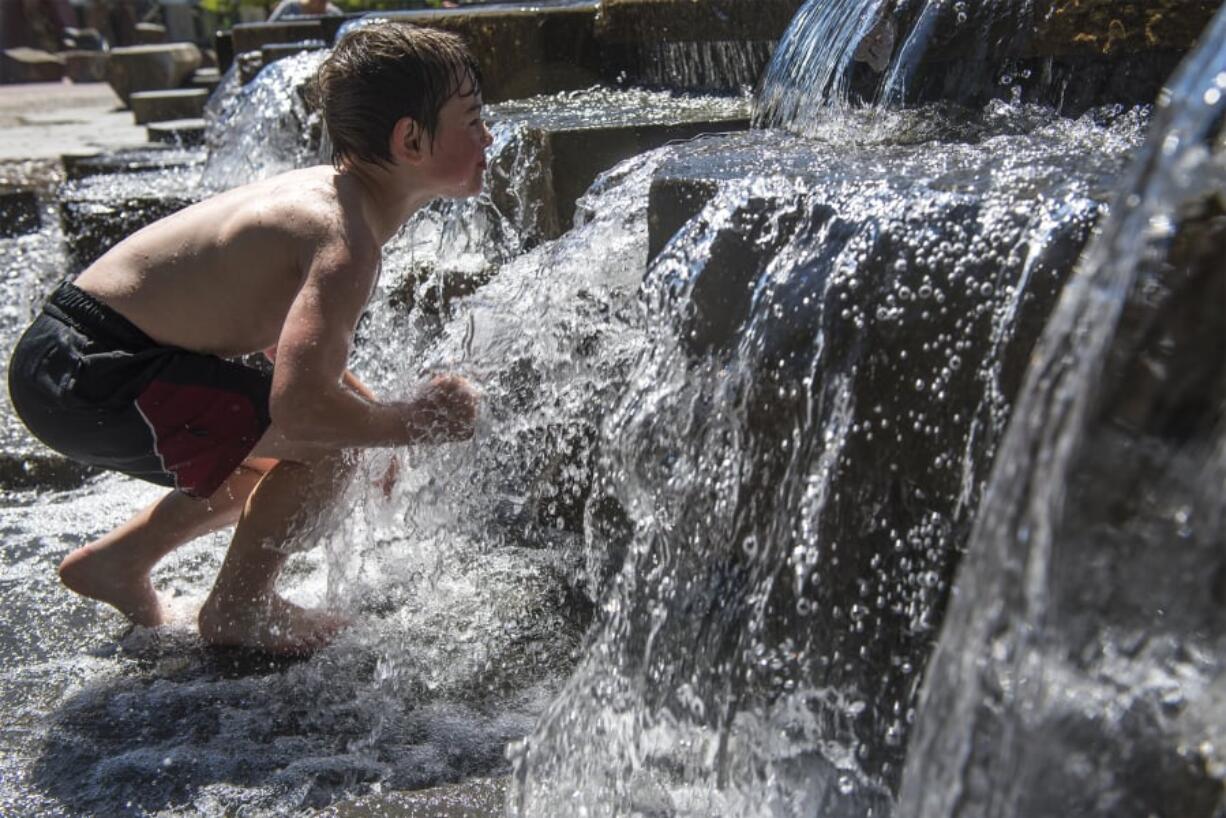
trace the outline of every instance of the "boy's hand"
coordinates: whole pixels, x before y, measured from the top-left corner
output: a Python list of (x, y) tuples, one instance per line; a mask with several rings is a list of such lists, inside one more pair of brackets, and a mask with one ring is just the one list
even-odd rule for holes
[(471, 437), (474, 432), (479, 395), (466, 379), (457, 375), (444, 374), (434, 376), (412, 402), (413, 416), (410, 425), (416, 439), (437, 442), (463, 440)]

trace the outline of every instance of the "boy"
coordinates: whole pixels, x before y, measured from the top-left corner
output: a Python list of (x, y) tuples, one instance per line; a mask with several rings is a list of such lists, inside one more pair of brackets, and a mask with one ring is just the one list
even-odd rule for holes
[[(188, 540), (237, 522), (231, 545), (197, 621), (205, 641), (278, 653), (307, 653), (323, 645), (344, 625), (336, 616), (291, 605), (273, 591), (289, 537), (310, 528), (311, 510), (330, 500), (346, 473), (344, 450), (471, 437), (476, 415), (476, 392), (459, 376), (436, 376), (419, 394), (406, 401), (379, 401), (344, 368), (356, 325), (379, 275), (382, 247), (420, 206), (439, 196), (466, 197), (480, 192), (490, 134), (483, 121), (479, 70), (460, 39), (446, 33), (386, 24), (357, 29), (339, 42), (317, 76), (315, 90), (333, 146), (333, 165), (299, 170), (232, 190), (178, 212), (129, 236), (54, 295), (16, 347), (10, 367), (10, 394), (20, 418), (46, 443), (73, 458), (176, 488), (115, 530), (67, 555), (58, 572), (72, 591), (111, 604), (137, 625), (157, 626), (164, 618), (149, 572), (162, 557)], [(263, 349), (274, 364), (270, 376), (228, 359)]]

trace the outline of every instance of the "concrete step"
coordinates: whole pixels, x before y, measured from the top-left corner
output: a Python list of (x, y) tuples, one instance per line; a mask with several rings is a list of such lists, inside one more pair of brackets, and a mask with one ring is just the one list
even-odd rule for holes
[(190, 86), (194, 88), (204, 88), (211, 93), (220, 83), (222, 76), (220, 70), (215, 67), (203, 67), (198, 69), (193, 75), (190, 81)]
[(200, 148), (182, 149), (172, 145), (150, 144), (141, 147), (109, 151), (86, 150), (62, 154), (61, 161), (66, 179), (72, 181), (94, 176), (117, 174), (126, 174), (202, 165), (205, 160), (205, 152)]
[[(337, 30), (335, 26), (326, 31), (323, 18), (280, 22), (236, 24), (231, 31), (232, 53), (236, 55), (244, 52), (258, 51), (265, 45), (276, 43), (289, 43), (310, 40), (323, 40), (329, 43)], [(335, 18), (342, 22), (344, 18)]]
[(379, 13), (379, 17), (403, 23), (452, 31), (464, 37), (481, 66), (483, 77), (483, 95), (487, 103), (590, 87), (598, 83), (602, 64), (600, 51), (593, 34), (596, 15), (600, 5), (596, 0), (572, 0), (558, 3), (538, 2), (530, 6), (496, 5)]
[(202, 117), (210, 92), (203, 88), (184, 88), (167, 90), (135, 92), (130, 96), (129, 103), (136, 125)]
[(181, 119), (150, 123), (147, 128), (148, 135), (151, 142), (188, 147), (204, 144), (205, 124), (203, 118), (184, 118)]
[(63, 77), (65, 69), (64, 62), (59, 56), (45, 51), (24, 47), (5, 49), (0, 64), (0, 75), (5, 83), (59, 82)]
[(0, 186), (0, 238), (7, 238), (23, 235), (37, 231), (41, 225), (38, 199), (34, 191), (26, 189), (8, 189)]
[(160, 45), (145, 45), (111, 49), (107, 69), (107, 79), (113, 89), (125, 103), (129, 105), (131, 95), (136, 92), (180, 88), (201, 65), (203, 57), (198, 47), (192, 43), (168, 43)]
[(73, 83), (104, 82), (106, 78), (106, 72), (109, 56), (107, 52), (92, 50), (72, 50), (61, 53), (65, 64), (65, 74)]

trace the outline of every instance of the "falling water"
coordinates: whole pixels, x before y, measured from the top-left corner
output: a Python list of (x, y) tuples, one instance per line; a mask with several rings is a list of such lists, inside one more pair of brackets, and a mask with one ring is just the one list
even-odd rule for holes
[(223, 190), (296, 168), (327, 161), (321, 150), (321, 122), (318, 114), (307, 103), (305, 96), (307, 87), (328, 52), (319, 48), (281, 59), (263, 68), (253, 81), (242, 85), (237, 82), (237, 65), (228, 73), (206, 112), (208, 158), (201, 177), (201, 183), (207, 190)]
[(1037, 814), (1199, 817), (1222, 814), (1225, 802), (1223, 619), (1224, 594), (1223, 490), (1226, 486), (1226, 430), (1222, 418), (1226, 385), (1226, 301), (1220, 257), (1225, 189), (1221, 127), (1226, 78), (1226, 13), (1220, 13), (1198, 49), (1160, 98), (1152, 133), (1133, 164), (1128, 183), (1046, 330), (1035, 357), (980, 516), (926, 689), (901, 797), (901, 813), (926, 818), (969, 816), (1023, 818)]
[(918, 681), (942, 613), (948, 586), (1031, 344), (1101, 208), (1105, 188), (1136, 141), (1145, 117), (1134, 113), (1066, 120), (1036, 108), (1007, 112), (997, 105), (1002, 131), (972, 144), (851, 146), (762, 134), (692, 145), (657, 174), (724, 179), (720, 191), (651, 264), (643, 293), (651, 342), (601, 433), (599, 471), (587, 512), (588, 586), (602, 589), (600, 617), (581, 665), (529, 739), (517, 749), (512, 811), (516, 815), (850, 816), (887, 815), (900, 774)]
[[(759, 89), (754, 121), (810, 136), (832, 126), (843, 127), (845, 139), (860, 140), (894, 132), (897, 110), (935, 102), (966, 107), (970, 117), (989, 100), (1043, 104), (1075, 117), (1108, 99), (1125, 104), (1148, 104), (1175, 66), (1177, 58), (1208, 19), (1209, 4), (1186, 4), (1175, 14), (1156, 4), (1133, 4), (1113, 10), (1109, 25), (1098, 5), (1037, 0), (837, 0), (810, 0), (797, 14), (778, 47)], [(845, 128), (848, 119), (857, 124), (855, 129)]]

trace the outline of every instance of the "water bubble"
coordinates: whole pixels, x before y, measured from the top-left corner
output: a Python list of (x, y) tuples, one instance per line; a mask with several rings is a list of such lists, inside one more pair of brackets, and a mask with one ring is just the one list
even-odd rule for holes
[(854, 781), (850, 775), (843, 774), (838, 777), (836, 786), (841, 794), (846, 795), (851, 795), (855, 789)]

